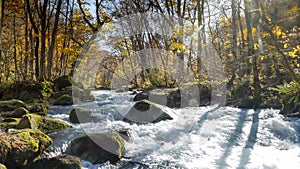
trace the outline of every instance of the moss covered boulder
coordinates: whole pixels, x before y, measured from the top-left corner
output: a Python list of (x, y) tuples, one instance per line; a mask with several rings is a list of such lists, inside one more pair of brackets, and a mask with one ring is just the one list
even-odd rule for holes
[(95, 134), (91, 134), (80, 137), (72, 141), (70, 147), (70, 153), (81, 158), (81, 159), (89, 161), (93, 163), (103, 163), (108, 161), (113, 164), (117, 162), (122, 158), (124, 146), (125, 146), (125, 142), (122, 137), (115, 133), (99, 133)]
[(26, 129), (22, 130), (16, 130), (2, 134), (0, 136), (0, 163), (4, 164), (8, 168), (16, 169), (20, 168), (30, 168), (29, 166), (37, 159), (38, 159), (42, 152), (52, 143), (52, 139), (40, 131), (39, 130)]
[(23, 107), (19, 107), (21, 108), (17, 108), (16, 110), (9, 112), (2, 113), (1, 117), (2, 115), (2, 117), (11, 118), (21, 118), (23, 115), (31, 113), (25, 108)]
[(22, 118), (0, 118), (0, 129), (5, 130), (16, 128), (16, 127), (21, 119)]
[(64, 76), (59, 77), (54, 80), (53, 83), (54, 88), (56, 91), (60, 91), (69, 86), (72, 86), (72, 80), (71, 76), (64, 75)]
[(73, 100), (72, 96), (65, 94), (64, 94), (60, 96), (54, 100), (53, 105), (71, 105), (73, 104)]
[(65, 155), (61, 155), (53, 157), (49, 159), (44, 159), (40, 160), (33, 165), (32, 169), (80, 169), (82, 168), (82, 164), (80, 158), (79, 158), (75, 156), (69, 155), (63, 154)]
[(72, 110), (69, 115), (69, 118), (72, 123), (80, 123), (93, 122), (91, 121), (96, 120), (96, 118), (91, 115), (93, 113), (90, 111), (86, 110), (82, 108), (76, 108), (72, 109)]
[(135, 104), (124, 117), (123, 121), (131, 123), (142, 124), (151, 123), (155, 123), (164, 120), (172, 120), (173, 118), (171, 112), (169, 112), (163, 109), (158, 105), (147, 100), (143, 100), (141, 101), (135, 103)]
[(0, 112), (11, 111), (12, 111), (16, 109), (22, 107), (27, 108), (27, 105), (22, 101), (21, 100), (17, 100), (13, 99), (14, 100), (10, 100), (0, 101)]
[(41, 115), (31, 114), (27, 114), (26, 116), (25, 114), (16, 127), (18, 129), (23, 129), (27, 128), (32, 129), (38, 129), (45, 133), (49, 133), (62, 130), (68, 128), (72, 127), (71, 126), (59, 120), (52, 119), (47, 117), (39, 116)]
[(90, 90), (86, 90), (82, 88), (80, 88), (76, 86), (69, 86), (60, 91), (59, 91), (53, 94), (49, 100), (49, 101), (55, 105), (69, 105), (73, 104), (73, 102), (77, 103), (78, 102), (91, 102), (95, 101), (95, 97), (92, 94)]
[(48, 108), (48, 104), (47, 102), (43, 102), (41, 103), (35, 103), (28, 105), (28, 109), (30, 112), (31, 113), (37, 114), (39, 115), (46, 116), (47, 114)]
[(48, 98), (51, 94), (53, 92), (52, 89), (52, 84), (48, 82), (18, 82), (3, 89), (3, 95), (1, 99), (4, 100), (16, 99), (21, 100), (27, 103), (37, 102)]

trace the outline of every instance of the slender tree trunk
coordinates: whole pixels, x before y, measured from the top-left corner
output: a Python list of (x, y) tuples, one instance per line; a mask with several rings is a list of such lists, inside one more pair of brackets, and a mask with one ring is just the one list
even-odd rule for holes
[(41, 54), (40, 65), (40, 73), (39, 80), (43, 81), (45, 78), (45, 71), (46, 53), (46, 41), (47, 23), (47, 10), (48, 0), (44, 0), (43, 6), (42, 6), (40, 18), (41, 28), (41, 49), (40, 56)]
[[(248, 57), (249, 55), (252, 59), (252, 67), (253, 79), (254, 97), (257, 99), (259, 98), (260, 88), (260, 84), (258, 72), (257, 63), (257, 56), (254, 50), (254, 44), (252, 32), (252, 25), (251, 16), (250, 12), (251, 8), (250, 0), (245, 0), (245, 15), (247, 28), (248, 34)], [(259, 102), (259, 100), (256, 100), (256, 102), (254, 106)]]
[(35, 75), (36, 79), (39, 79), (40, 70), (39, 67), (39, 42), (40, 44), (39, 39), (39, 30), (34, 20), (33, 14), (31, 12), (30, 0), (26, 0), (26, 7), (31, 24), (34, 32), (34, 41), (35, 43), (34, 48), (35, 64)]
[(57, 32), (59, 20), (60, 13), (62, 2), (62, 0), (58, 0), (57, 9), (56, 8), (55, 18), (52, 34), (51, 39), (51, 43), (49, 49), (48, 58), (47, 73), (48, 79), (51, 79), (53, 63), (54, 47), (55, 45)]
[(232, 45), (232, 51), (231, 51), (234, 58), (234, 61), (232, 63), (232, 75), (227, 85), (227, 86), (230, 90), (231, 87), (233, 87), (233, 83), (236, 77), (237, 69), (237, 64), (239, 64), (239, 61), (237, 61), (237, 28), (236, 18), (237, 14), (237, 6), (236, 0), (231, 0), (231, 6), (232, 12), (231, 10), (232, 16), (232, 21), (231, 25), (232, 29), (232, 37), (231, 41)]
[(24, 80), (27, 80), (28, 76), (28, 72), (29, 58), (29, 42), (28, 37), (29, 39), (29, 33), (28, 26), (29, 24), (28, 19), (28, 15), (26, 7), (26, 5), (24, 5), (25, 13), (24, 12), (25, 16), (25, 51), (24, 66)]
[(17, 41), (16, 37), (17, 39), (16, 35), (17, 37), (16, 32), (16, 14), (14, 14), (13, 19), (13, 42), (14, 40), (13, 49), (14, 49), (13, 56), (14, 60), (15, 78), (16, 81), (19, 81), (19, 74), (17, 60), (17, 50), (16, 45)]
[[(0, 60), (0, 64), (2, 64), (1, 62), (3, 61), (2, 58), (2, 31), (3, 23), (4, 7), (4, 0), (0, 0)], [(0, 83), (2, 80), (2, 73), (3, 69), (1, 67), (0, 72)]]
[(197, 78), (200, 78), (201, 64), (201, 55), (203, 50), (201, 42), (202, 42), (202, 40), (200, 28), (201, 28), (204, 14), (204, 0), (198, 0), (197, 3), (197, 17), (198, 25), (197, 23), (198, 29), (198, 36), (197, 40), (198, 38), (197, 51), (197, 71), (196, 71), (199, 77)]

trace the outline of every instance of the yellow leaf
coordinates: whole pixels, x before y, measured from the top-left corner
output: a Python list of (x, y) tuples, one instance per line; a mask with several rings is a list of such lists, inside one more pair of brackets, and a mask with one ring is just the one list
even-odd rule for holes
[(285, 43), (284, 46), (285, 49), (289, 47), (289, 44)]
[(259, 44), (255, 43), (253, 48), (255, 49), (253, 50), (258, 50), (259, 48)]

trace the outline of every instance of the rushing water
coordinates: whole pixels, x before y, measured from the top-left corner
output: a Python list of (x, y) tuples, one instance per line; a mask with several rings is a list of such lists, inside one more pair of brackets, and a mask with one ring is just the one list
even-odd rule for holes
[[(279, 110), (265, 109), (259, 110), (212, 106), (204, 107), (196, 107), (177, 109), (163, 108), (168, 111), (172, 111), (175, 115), (174, 120), (162, 121), (155, 124), (139, 125), (131, 124), (120, 121), (133, 104), (132, 100), (134, 96), (127, 93), (116, 93), (113, 91), (93, 91), (96, 101), (91, 103), (81, 103), (74, 106), (83, 107), (92, 111), (94, 116), (98, 116), (100, 120), (96, 123), (72, 124), (73, 128), (58, 132), (51, 135), (55, 140), (52, 146), (57, 154), (65, 151), (71, 140), (87, 132), (108, 132), (120, 129), (129, 129), (130, 133), (130, 140), (126, 142), (125, 157), (117, 165), (112, 165), (108, 163), (100, 164), (92, 164), (87, 161), (83, 161), (83, 167), (91, 169), (122, 168), (135, 168), (139, 169), (148, 168), (185, 168), (189, 169), (196, 168), (218, 169), (227, 168), (241, 168), (258, 169), (262, 168), (279, 169), (285, 169), (300, 168), (300, 119), (287, 119), (278, 114)], [(49, 116), (68, 122), (69, 122), (68, 115), (73, 106), (54, 106), (49, 109)]]

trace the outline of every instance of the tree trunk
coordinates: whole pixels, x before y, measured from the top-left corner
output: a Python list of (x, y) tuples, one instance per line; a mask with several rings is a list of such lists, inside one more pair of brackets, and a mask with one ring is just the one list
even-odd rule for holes
[(252, 59), (252, 66), (253, 80), (254, 96), (256, 100), (253, 106), (257, 106), (256, 105), (259, 101), (258, 99), (260, 91), (260, 84), (258, 72), (257, 63), (257, 56), (254, 50), (254, 42), (252, 32), (252, 24), (250, 10), (251, 10), (250, 5), (250, 0), (245, 0), (245, 15), (247, 28), (248, 34), (248, 57), (249, 55)]
[[(3, 60), (2, 59), (2, 32), (3, 22), (4, 6), (4, 0), (0, 0), (0, 65)], [(0, 76), (0, 83), (2, 80), (2, 68), (0, 72), (1, 73)]]
[(43, 6), (42, 6), (40, 18), (41, 28), (41, 51), (40, 56), (41, 54), (40, 65), (40, 73), (39, 80), (43, 81), (45, 78), (45, 71), (46, 53), (46, 41), (47, 23), (47, 10), (48, 0), (44, 0)]
[(49, 49), (48, 58), (47, 73), (48, 79), (51, 79), (52, 74), (53, 58), (54, 52), (54, 48), (56, 40), (57, 31), (58, 27), (60, 13), (62, 2), (62, 0), (58, 0), (57, 9), (56, 8), (55, 18), (52, 34), (51, 39), (51, 43)]

